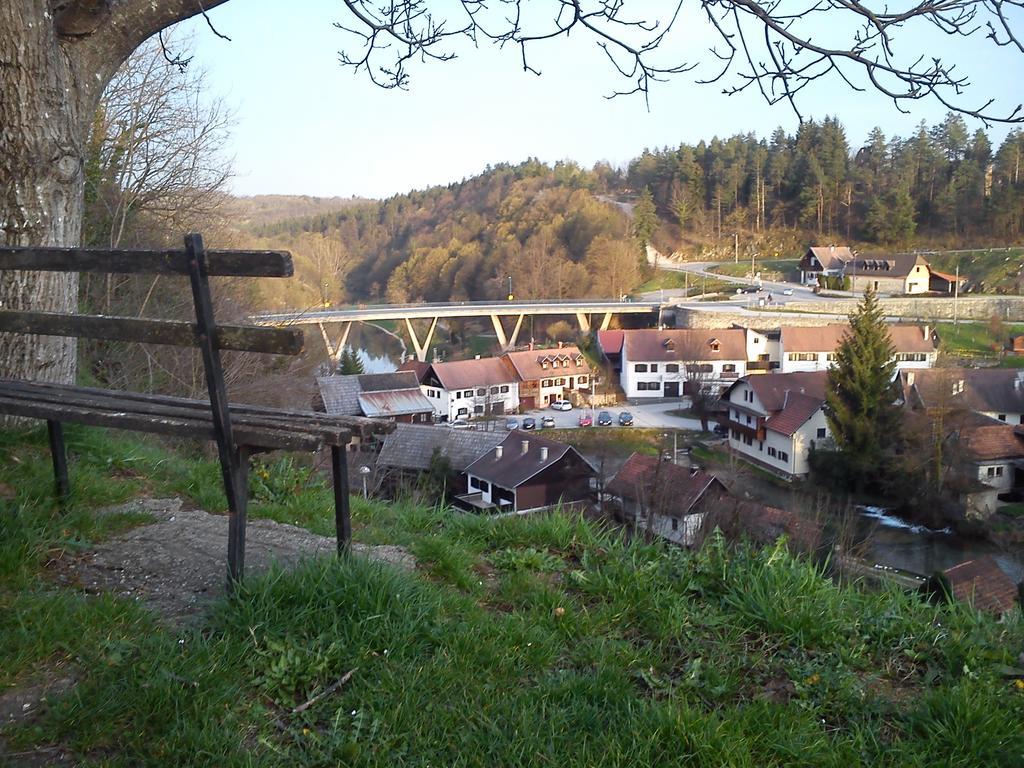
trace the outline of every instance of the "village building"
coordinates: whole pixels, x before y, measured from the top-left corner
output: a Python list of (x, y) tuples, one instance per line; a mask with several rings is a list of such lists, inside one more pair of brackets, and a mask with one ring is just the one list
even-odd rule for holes
[(621, 374), (621, 358), (625, 331), (621, 330), (598, 330), (597, 337), (598, 346), (602, 354), (610, 365), (614, 374)]
[(713, 523), (729, 541), (750, 541), (760, 546), (773, 546), (780, 538), (785, 537), (789, 549), (795, 553), (810, 554), (821, 548), (824, 542), (824, 528), (821, 522), (794, 512), (751, 501), (732, 500), (732, 503), (724, 503), (713, 513)]
[(819, 276), (842, 277), (847, 264), (856, 258), (850, 247), (829, 245), (831, 246), (811, 246), (805, 253), (799, 262), (800, 278), (802, 283), (816, 283)]
[(377, 474), (387, 485), (396, 486), (405, 481), (414, 481), (423, 474), (429, 472), (436, 457), (444, 457), (454, 474), (451, 494), (465, 493), (467, 489), (465, 471), (468, 466), (506, 439), (508, 433), (504, 431), (458, 430), (440, 426), (425, 426), (405, 424), (397, 424), (395, 431), (385, 436), (376, 459)]
[(637, 532), (646, 531), (677, 544), (688, 547), (699, 547), (703, 540), (708, 513), (718, 508), (722, 499), (728, 496), (728, 490), (715, 476), (700, 470), (695, 471), (649, 455), (633, 453), (604, 490), (620, 504), (623, 520), (630, 523)]
[(820, 444), (832, 439), (823, 410), (827, 373), (823, 371), (746, 376), (733, 383), (721, 396), (728, 405), (727, 427), (729, 431), (729, 446), (743, 458), (787, 478), (800, 478), (809, 473), (808, 457), (812, 443)]
[(1024, 371), (1000, 368), (971, 369), (967, 368), (932, 368), (934, 369), (903, 371), (901, 375), (904, 401), (907, 407), (929, 413), (940, 411), (948, 412), (959, 409), (979, 413), (1002, 422), (1015, 425), (1024, 424)]
[(396, 372), (392, 373), (323, 376), (317, 378), (317, 395), (313, 407), (332, 415), (362, 416), (404, 423), (431, 423), (434, 415), (433, 404), (422, 395), (416, 375), (411, 372)]
[(566, 400), (578, 402), (590, 394), (593, 380), (593, 372), (584, 356), (574, 344), (552, 349), (533, 349), (506, 353), (502, 358), (518, 379), (520, 407), (526, 410), (546, 407), (554, 400)]
[(474, 510), (503, 513), (522, 513), (588, 502), (592, 495), (591, 485), (598, 471), (573, 447), (529, 433), (514, 430), (499, 444), (465, 468), (468, 492), (455, 498), (461, 505)]
[(919, 254), (894, 254), (874, 256), (861, 255), (845, 265), (844, 276), (850, 278), (851, 290), (856, 291), (872, 290), (876, 293), (898, 294), (899, 295), (928, 293), (931, 289), (931, 271), (928, 261)]
[(519, 384), (515, 375), (501, 358), (477, 358), (469, 360), (427, 363), (412, 361), (401, 364), (400, 369), (416, 372), (422, 393), (432, 404), (436, 419), (441, 422), (516, 413), (519, 408)]
[(627, 398), (669, 398), (692, 394), (698, 388), (704, 392), (714, 394), (746, 373), (747, 361), (747, 332), (740, 328), (706, 330), (689, 329), (675, 330), (646, 329), (623, 331), (620, 383)]
[[(781, 328), (779, 336), (779, 351), (780, 373), (827, 370), (833, 364), (837, 350), (849, 331), (849, 324), (830, 324), (825, 326), (813, 327), (785, 326)], [(933, 331), (929, 326), (899, 325), (888, 325), (889, 335), (895, 351), (895, 357), (899, 368), (931, 368), (937, 359), (938, 349)]]
[(979, 558), (966, 561), (944, 571), (943, 575), (954, 598), (970, 605), (976, 610), (1002, 616), (1018, 607), (1019, 599), (1018, 587), (991, 555)]
[(975, 478), (981, 483), (994, 489), (1001, 494), (1018, 489), (1024, 484), (1024, 427), (995, 422), (990, 424), (972, 425), (959, 430), (957, 437), (965, 459), (970, 462)]

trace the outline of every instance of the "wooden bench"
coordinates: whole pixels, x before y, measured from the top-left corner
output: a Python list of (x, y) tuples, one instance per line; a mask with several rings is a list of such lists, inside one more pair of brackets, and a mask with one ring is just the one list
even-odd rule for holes
[(220, 353), (221, 349), (297, 356), (304, 349), (301, 330), (215, 324), (209, 282), (210, 276), (291, 277), (293, 270), (290, 253), (282, 252), (206, 251), (200, 235), (190, 234), (182, 251), (130, 251), (40, 248), (0, 248), (0, 269), (186, 275), (190, 279), (196, 323), (149, 319), (23, 311), (0, 309), (0, 332), (24, 333), (197, 347), (201, 350), (209, 400), (202, 400), (51, 383), (0, 378), (0, 414), (46, 420), (58, 495), (63, 506), (70, 492), (62, 426), (65, 422), (216, 441), (229, 512), (228, 571), (229, 588), (243, 577), (248, 486), (248, 465), (251, 454), (274, 450), (314, 451), (330, 447), (338, 553), (347, 550), (351, 535), (346, 449), (355, 430), (361, 437), (390, 432), (395, 426), (385, 421), (228, 403)]

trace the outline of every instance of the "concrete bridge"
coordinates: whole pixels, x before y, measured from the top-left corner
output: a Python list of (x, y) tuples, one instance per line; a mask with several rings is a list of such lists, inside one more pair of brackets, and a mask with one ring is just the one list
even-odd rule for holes
[[(362, 305), (344, 308), (259, 314), (249, 319), (257, 325), (282, 326), (315, 325), (319, 328), (332, 363), (336, 366), (345, 347), (353, 323), (386, 320), (404, 321), (418, 360), (425, 361), (439, 318), (490, 317), (502, 350), (507, 351), (516, 345), (524, 318), (528, 316), (554, 316), (575, 315), (581, 332), (586, 333), (595, 327), (606, 330), (613, 316), (619, 314), (647, 314), (660, 311), (662, 304), (658, 301), (623, 301), (593, 300), (469, 301), (465, 302), (385, 305)], [(418, 335), (412, 324), (416, 319), (429, 320), (429, 326), (423, 338)], [(341, 326), (333, 341), (328, 333), (327, 326), (336, 324)], [(505, 329), (503, 318), (514, 318), (510, 332)]]

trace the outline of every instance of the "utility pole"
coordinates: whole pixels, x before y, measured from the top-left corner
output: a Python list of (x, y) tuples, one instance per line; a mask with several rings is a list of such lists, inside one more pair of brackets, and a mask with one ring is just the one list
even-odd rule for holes
[(738, 233), (733, 233), (734, 243), (734, 260), (738, 265)]
[(959, 257), (956, 266), (956, 273), (954, 289), (954, 327), (958, 327), (958, 304), (959, 282)]

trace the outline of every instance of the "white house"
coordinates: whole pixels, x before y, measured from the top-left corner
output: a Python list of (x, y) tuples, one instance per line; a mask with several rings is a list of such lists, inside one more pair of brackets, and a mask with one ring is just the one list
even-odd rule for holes
[(502, 358), (515, 374), (518, 381), (521, 405), (524, 410), (547, 407), (552, 401), (560, 399), (572, 399), (574, 395), (589, 395), (591, 391), (592, 372), (586, 359), (575, 345), (567, 345), (552, 349), (533, 349), (506, 353)]
[(826, 373), (822, 371), (748, 376), (740, 379), (727, 389), (721, 398), (728, 403), (729, 446), (745, 459), (788, 478), (803, 477), (809, 472), (808, 457), (812, 441), (828, 441), (831, 437), (823, 411)]
[[(817, 327), (783, 326), (780, 331), (778, 352), (779, 358), (779, 372), (784, 373), (827, 370), (835, 359), (835, 353), (849, 329), (849, 324), (831, 324)], [(934, 366), (938, 352), (935, 338), (930, 326), (904, 325), (888, 325), (889, 334), (896, 353), (898, 368), (915, 369), (930, 368)]]
[(747, 361), (747, 333), (744, 329), (678, 330), (641, 329), (623, 331), (620, 382), (627, 398), (664, 397), (680, 397), (696, 386), (714, 389), (727, 385), (746, 373)]
[(984, 415), (1001, 422), (1014, 425), (1024, 425), (1024, 371), (1016, 369), (991, 368), (979, 369), (957, 368), (938, 368), (930, 370), (913, 370), (901, 372), (904, 398), (908, 406), (916, 410), (935, 411), (964, 410)]
[(421, 391), (434, 407), (436, 419), (441, 421), (498, 415), (517, 412), (519, 407), (519, 387), (516, 375), (500, 358), (478, 358), (472, 360), (441, 362), (426, 364), (414, 362), (405, 363), (399, 370), (412, 370), (417, 373)]

